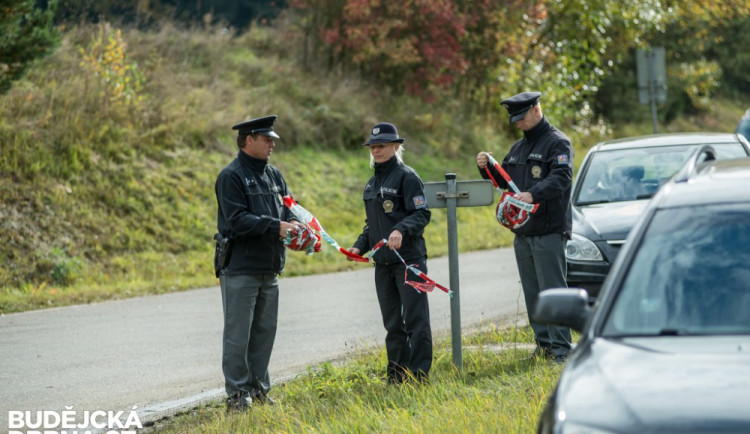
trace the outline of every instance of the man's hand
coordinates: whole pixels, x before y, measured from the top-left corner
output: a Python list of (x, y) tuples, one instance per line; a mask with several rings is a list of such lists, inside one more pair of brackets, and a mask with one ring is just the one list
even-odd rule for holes
[(400, 248), (402, 243), (403, 237), (402, 233), (398, 230), (393, 230), (389, 236), (388, 241), (388, 246), (389, 246), (391, 250), (399, 249)]
[(520, 192), (522, 193), (518, 193), (515, 197), (519, 200), (526, 203), (532, 204), (534, 203), (533, 199), (533, 195), (529, 192)]
[(290, 230), (291, 235), (297, 235), (299, 229), (298, 229), (301, 224), (299, 222), (295, 221), (292, 222), (280, 221), (280, 226), (279, 233), (280, 237), (285, 238), (287, 234), (287, 230)]
[(484, 152), (479, 152), (476, 157), (477, 165), (480, 169), (484, 169), (487, 165), (489, 163), (489, 159), (486, 153)]
[[(360, 251), (358, 248), (352, 247), (347, 249), (345, 249), (349, 252), (358, 255), (360, 255)], [(347, 260), (349, 261), (353, 261), (353, 259), (347, 256)]]

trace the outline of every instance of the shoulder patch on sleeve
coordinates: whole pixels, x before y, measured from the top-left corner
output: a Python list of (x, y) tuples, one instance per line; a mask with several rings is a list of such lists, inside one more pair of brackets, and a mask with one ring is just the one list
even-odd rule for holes
[(561, 165), (565, 164), (565, 165), (569, 164), (569, 155), (567, 154), (559, 154), (561, 155), (557, 155), (556, 160), (557, 158), (557, 163)]
[(426, 208), (427, 204), (426, 203), (425, 197), (423, 195), (413, 196), (413, 202), (416, 209), (421, 209)]

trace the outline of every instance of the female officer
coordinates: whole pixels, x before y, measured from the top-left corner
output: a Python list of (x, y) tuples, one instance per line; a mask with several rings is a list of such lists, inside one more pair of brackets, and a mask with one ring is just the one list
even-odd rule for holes
[(412, 168), (404, 164), (402, 159), (404, 139), (399, 137), (396, 126), (390, 123), (378, 123), (372, 129), (369, 139), (364, 145), (369, 147), (371, 165), (374, 169), (374, 174), (365, 187), (363, 197), (366, 215), (366, 224), (354, 245), (348, 251), (358, 254), (367, 251), (382, 239), (387, 239), (389, 249), (384, 248), (377, 251), (373, 258), (375, 263), (375, 284), (384, 326), (387, 332), (385, 340), (388, 360), (387, 369), (388, 383), (399, 384), (411, 375), (419, 381), (427, 381), (432, 359), (432, 341), (427, 294), (416, 290), (405, 283), (405, 278), (420, 279), (412, 274), (406, 276), (404, 264), (393, 250), (397, 250), (404, 260), (427, 273), (426, 260), (427, 256), (423, 234), (425, 226), (429, 223), (431, 214), (427, 207), (421, 178)]

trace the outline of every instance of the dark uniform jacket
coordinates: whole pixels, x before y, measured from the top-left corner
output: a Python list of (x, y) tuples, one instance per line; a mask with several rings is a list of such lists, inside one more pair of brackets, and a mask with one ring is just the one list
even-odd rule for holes
[[(572, 211), (570, 201), (573, 170), (573, 151), (569, 138), (562, 132), (550, 124), (545, 117), (536, 126), (524, 132), (524, 136), (513, 145), (501, 164), (510, 177), (522, 192), (528, 191), (532, 194), (534, 202), (539, 204), (537, 211), (530, 216), (529, 221), (518, 229), (512, 231), (521, 236), (535, 236), (553, 233), (560, 233), (570, 238), (572, 223)], [(500, 188), (509, 189), (508, 185), (492, 165), (488, 165)], [(483, 178), (488, 179), (487, 173), (481, 168), (480, 173)]]
[(216, 180), (215, 189), (218, 205), (218, 231), (232, 239), (232, 244), (229, 262), (225, 269), (225, 275), (240, 275), (277, 274), (283, 272), (285, 261), (285, 248), (279, 234), (280, 220), (291, 221), (291, 214), (283, 203), (282, 196), (289, 193), (287, 185), (280, 171), (265, 160), (258, 160), (239, 150), (238, 157), (222, 170)]
[[(382, 239), (387, 239), (394, 229), (398, 229), (403, 235), (402, 246), (398, 250), (402, 257), (410, 264), (427, 258), (426, 246), (423, 236), (424, 229), (430, 220), (431, 214), (427, 207), (422, 180), (414, 170), (401, 162), (395, 156), (383, 164), (375, 164), (374, 175), (368, 182), (363, 193), (366, 215), (366, 225), (354, 245), (362, 254)], [(377, 252), (373, 258), (377, 264), (401, 263), (395, 253), (385, 246)]]

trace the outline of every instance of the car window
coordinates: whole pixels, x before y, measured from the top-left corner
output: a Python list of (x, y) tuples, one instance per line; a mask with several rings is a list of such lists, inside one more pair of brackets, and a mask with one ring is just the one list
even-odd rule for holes
[(738, 124), (738, 125), (735, 132), (744, 136), (749, 140), (750, 140), (750, 116), (746, 117), (743, 117)]
[(630, 266), (603, 328), (603, 335), (614, 336), (688, 334), (750, 334), (750, 209), (744, 205), (700, 206), (663, 210), (656, 213)]
[[(588, 204), (643, 199), (651, 198), (658, 188), (665, 182), (683, 165), (694, 151), (702, 145), (670, 146), (599, 151), (592, 155), (584, 173), (579, 174), (581, 186), (578, 190), (574, 203), (579, 206)], [(745, 150), (739, 143), (713, 144), (719, 159), (742, 157), (748, 156)]]
[(710, 145), (716, 150), (717, 154), (717, 158), (722, 159), (742, 158), (748, 156), (748, 154), (744, 147), (737, 143), (725, 143), (727, 144)]

